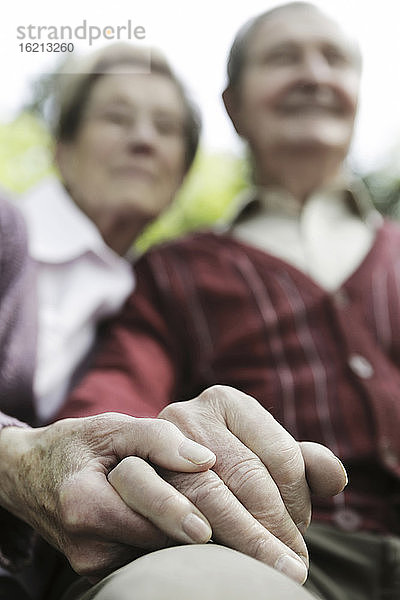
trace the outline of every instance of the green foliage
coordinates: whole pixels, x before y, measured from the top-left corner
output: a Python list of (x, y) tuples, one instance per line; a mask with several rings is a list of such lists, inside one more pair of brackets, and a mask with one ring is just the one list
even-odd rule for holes
[(0, 123), (0, 185), (13, 193), (22, 193), (34, 185), (45, 176), (52, 172), (52, 154), (51, 139), (47, 129), (41, 120), (27, 112), (23, 112), (15, 120), (9, 123)]
[(186, 232), (207, 227), (214, 223), (226, 220), (233, 205), (233, 200), (246, 185), (246, 164), (244, 160), (228, 154), (207, 154), (200, 151), (190, 172), (181, 190), (173, 204), (156, 222), (149, 226), (138, 241), (137, 246), (141, 252), (156, 243), (179, 236)]
[(383, 214), (395, 219), (400, 219), (400, 176), (398, 172), (397, 173), (390, 169), (371, 173), (364, 177), (364, 181), (371, 193), (376, 208)]

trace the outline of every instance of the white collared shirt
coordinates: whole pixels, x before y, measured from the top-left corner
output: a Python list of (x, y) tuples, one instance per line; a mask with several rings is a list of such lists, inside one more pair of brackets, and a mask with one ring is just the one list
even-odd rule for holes
[(302, 205), (284, 189), (272, 188), (261, 188), (256, 191), (256, 195), (260, 202), (260, 209), (249, 217), (237, 222), (233, 229), (233, 235), (247, 243), (261, 248), (269, 253), (286, 261), (308, 275), (326, 290), (332, 291), (338, 288), (362, 262), (372, 245), (375, 238), (376, 226), (380, 224), (380, 217), (372, 208), (363, 215), (352, 211), (344, 189), (333, 187), (311, 195)]
[(69, 387), (74, 372), (92, 347), (95, 337), (97, 323), (103, 318), (113, 315), (119, 310), (134, 287), (134, 277), (132, 265), (114, 252), (107, 246), (93, 222), (77, 207), (59, 181), (55, 179), (47, 179), (21, 199), (19, 206), (26, 219), (30, 253), (37, 265), (39, 326), (38, 335), (38, 361), (34, 383), (38, 415), (43, 422), (49, 420), (61, 406)]

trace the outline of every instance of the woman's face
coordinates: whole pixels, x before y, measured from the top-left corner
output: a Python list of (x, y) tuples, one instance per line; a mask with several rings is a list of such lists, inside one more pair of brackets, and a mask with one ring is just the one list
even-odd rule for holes
[(161, 74), (119, 74), (111, 72), (102, 76), (93, 86), (78, 133), (72, 142), (59, 142), (57, 150), (57, 158), (62, 176), (74, 200), (83, 211), (96, 221), (100, 219), (125, 216), (130, 219), (135, 216), (144, 221), (154, 218), (172, 201), (184, 177), (185, 153), (184, 124), (186, 112), (183, 100), (173, 81)]

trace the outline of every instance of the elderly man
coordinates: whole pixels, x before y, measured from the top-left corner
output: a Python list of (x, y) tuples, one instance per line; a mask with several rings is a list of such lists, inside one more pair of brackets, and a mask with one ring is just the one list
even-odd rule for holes
[[(286, 472), (280, 465), (278, 474), (269, 466), (281, 493), (264, 495), (264, 503), (257, 493), (265, 489), (267, 475), (259, 470), (257, 460), (276, 447), (274, 436), (257, 438), (268, 414), (257, 404), (241, 395), (203, 396), (197, 400), (169, 405), (213, 384), (228, 384), (249, 393), (297, 438), (324, 443), (342, 459), (350, 475), (350, 486), (333, 500), (314, 498), (314, 521), (306, 537), (312, 556), (308, 588), (321, 597), (331, 600), (350, 598), (400, 597), (400, 524), (398, 508), (400, 465), (399, 424), (400, 346), (397, 331), (400, 320), (399, 273), (400, 229), (394, 224), (381, 222), (361, 182), (349, 174), (345, 165), (357, 109), (361, 64), (358, 46), (329, 18), (312, 5), (297, 2), (279, 7), (256, 18), (240, 31), (231, 50), (224, 101), (237, 132), (248, 142), (253, 164), (254, 184), (249, 200), (228, 232), (198, 234), (154, 250), (137, 265), (138, 288), (127, 304), (123, 314), (104, 331), (104, 345), (93, 368), (66, 406), (63, 415), (87, 415), (109, 409), (137, 415), (158, 414), (178, 425), (186, 434), (211, 448), (218, 456), (214, 470), (259, 523), (268, 521), (271, 532), (279, 530), (279, 496), (284, 497)], [(129, 498), (129, 471), (119, 466), (113, 484), (123, 497)], [(225, 539), (214, 532), (214, 538), (241, 550), (241, 522)], [(302, 555), (292, 526), (280, 538)], [(176, 485), (205, 475), (165, 475)], [(308, 522), (287, 506), (299, 531), (305, 532)], [(286, 468), (293, 462), (293, 454), (287, 453)]]

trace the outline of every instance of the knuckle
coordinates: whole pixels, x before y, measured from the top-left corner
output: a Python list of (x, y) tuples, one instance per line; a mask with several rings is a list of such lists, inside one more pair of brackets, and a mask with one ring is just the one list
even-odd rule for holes
[(168, 438), (175, 438), (179, 431), (176, 425), (171, 421), (164, 418), (159, 419), (154, 421), (154, 426), (157, 428), (159, 435), (162, 435)]
[(205, 473), (197, 473), (190, 477), (186, 478), (182, 478), (181, 483), (178, 487), (186, 497), (188, 497), (193, 504), (201, 509), (202, 507), (207, 505), (213, 497), (218, 497), (221, 502), (228, 492), (227, 488), (223, 481), (219, 478), (217, 474), (212, 471), (209, 471)]
[[(279, 537), (285, 537), (294, 530), (294, 525), (290, 516), (287, 511), (286, 507), (276, 490), (273, 490), (260, 495), (257, 501), (252, 502), (251, 511), (252, 515), (265, 527), (274, 534), (279, 532)], [(244, 504), (248, 504), (246, 498)]]
[(168, 405), (163, 409), (159, 415), (159, 419), (164, 421), (173, 423), (177, 420), (179, 421), (181, 417), (186, 414), (185, 403), (181, 402), (177, 402)]
[(113, 484), (117, 485), (122, 484), (127, 478), (131, 479), (142, 473), (144, 468), (149, 467), (148, 463), (141, 458), (136, 456), (129, 456), (121, 460), (112, 470), (108, 475), (108, 480)]
[(231, 387), (220, 384), (215, 385), (211, 386), (205, 390), (198, 396), (199, 400), (213, 403), (217, 403), (221, 400), (224, 400), (232, 394), (235, 390)]
[(276, 455), (279, 459), (279, 480), (282, 485), (292, 486), (293, 488), (305, 481), (305, 470), (304, 461), (299, 447), (296, 442), (291, 443), (291, 440), (285, 440), (283, 441), (279, 441), (275, 444), (271, 444)]
[(257, 489), (260, 483), (262, 483), (265, 478), (265, 473), (259, 459), (255, 456), (248, 456), (246, 457), (234, 462), (228, 466), (225, 466), (221, 472), (222, 477), (229, 489), (234, 490), (236, 494), (240, 495), (242, 490), (249, 487), (253, 490)]
[[(306, 553), (305, 543), (301, 535), (282, 504), (278, 507), (272, 506), (261, 514), (260, 515), (254, 514), (254, 516), (265, 528), (273, 536), (297, 553)], [(267, 548), (265, 538), (260, 538), (264, 541), (264, 545), (261, 544), (259, 551), (265, 552)]]
[(205, 390), (199, 395), (198, 399), (203, 407), (206, 406), (208, 410), (212, 412), (214, 416), (218, 421), (231, 424), (234, 430), (236, 427), (236, 421), (243, 419), (243, 417), (249, 410), (260, 409), (261, 407), (257, 400), (241, 391), (229, 386), (218, 384)]
[(248, 542), (248, 554), (254, 558), (263, 562), (270, 561), (273, 555), (272, 550), (272, 535), (269, 539), (264, 536), (260, 535), (260, 533), (256, 533), (251, 536)]
[(162, 518), (174, 512), (176, 509), (178, 502), (178, 494), (172, 490), (170, 493), (166, 493), (162, 495), (158, 494), (149, 499), (146, 512), (147, 512), (148, 516), (152, 516), (154, 518)]
[(279, 502), (277, 506), (273, 503), (269, 503), (269, 505), (263, 513), (262, 517), (265, 524), (269, 531), (283, 540), (288, 540), (293, 536), (296, 529), (283, 504)]
[(188, 401), (174, 403), (165, 408), (159, 416), (159, 418), (166, 420), (166, 422), (171, 422), (172, 425), (177, 427), (180, 432), (198, 441), (202, 441), (196, 438), (200, 433), (201, 427), (198, 422), (202, 423), (203, 421), (202, 415), (196, 400), (190, 400)]

